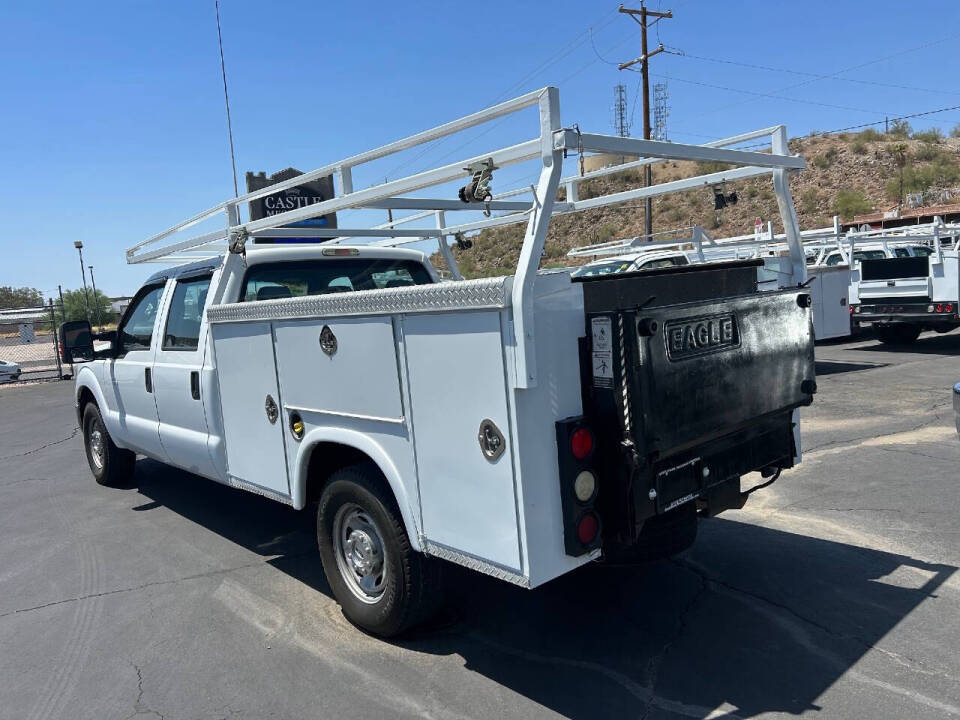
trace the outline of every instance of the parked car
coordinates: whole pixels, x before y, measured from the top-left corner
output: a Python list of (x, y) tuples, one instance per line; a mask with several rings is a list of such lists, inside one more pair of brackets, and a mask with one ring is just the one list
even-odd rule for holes
[(0, 383), (13, 382), (19, 380), (21, 373), (21, 367), (16, 363), (0, 360)]

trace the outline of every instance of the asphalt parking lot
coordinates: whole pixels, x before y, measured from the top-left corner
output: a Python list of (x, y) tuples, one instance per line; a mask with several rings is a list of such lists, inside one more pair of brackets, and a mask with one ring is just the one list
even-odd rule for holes
[(86, 467), (68, 382), (2, 388), (0, 399), (0, 718), (407, 718), (733, 718), (813, 716), (820, 718), (960, 718), (960, 447), (953, 424), (950, 388), (960, 377), (960, 334), (926, 335), (911, 349), (890, 349), (868, 340), (818, 346), (818, 399), (803, 415), (804, 462), (739, 510), (704, 522), (694, 550), (679, 559), (639, 568), (591, 566), (531, 592), (450, 567), (450, 607), (434, 624), (399, 642), (372, 640), (342, 618), (319, 567), (310, 515), (140, 459), (134, 485), (121, 490), (98, 487)]

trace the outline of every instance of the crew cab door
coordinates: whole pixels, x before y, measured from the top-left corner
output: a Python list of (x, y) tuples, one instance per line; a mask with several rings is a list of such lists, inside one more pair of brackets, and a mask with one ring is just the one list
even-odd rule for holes
[(219, 478), (208, 449), (208, 431), (202, 389), (205, 384), (203, 370), (206, 347), (206, 327), (204, 310), (212, 278), (209, 270), (199, 274), (177, 278), (168, 294), (170, 298), (165, 315), (153, 366), (154, 393), (158, 415), (160, 440), (171, 463), (192, 472), (211, 478)]
[(118, 356), (106, 361), (106, 384), (111, 390), (105, 394), (109, 412), (118, 418), (120, 432), (117, 439), (124, 447), (163, 461), (167, 459), (160, 440), (158, 417), (154, 394), (152, 369), (156, 346), (159, 340), (156, 328), (165, 294), (165, 281), (142, 287), (133, 299), (118, 328)]

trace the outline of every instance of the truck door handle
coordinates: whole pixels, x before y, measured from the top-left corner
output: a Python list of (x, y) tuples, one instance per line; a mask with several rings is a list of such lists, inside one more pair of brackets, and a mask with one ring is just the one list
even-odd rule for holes
[(153, 390), (152, 385), (152, 377), (150, 368), (145, 368), (145, 388), (148, 393), (152, 393)]
[(199, 371), (190, 371), (190, 385), (191, 395), (193, 399), (197, 400), (201, 399), (200, 398), (199, 375)]

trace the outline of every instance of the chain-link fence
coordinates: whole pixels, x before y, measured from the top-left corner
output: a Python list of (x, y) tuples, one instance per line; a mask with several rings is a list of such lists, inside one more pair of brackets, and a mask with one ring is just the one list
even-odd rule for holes
[(0, 384), (32, 380), (59, 379), (69, 374), (70, 366), (63, 367), (58, 347), (57, 330), (63, 316), (62, 308), (49, 299), (48, 305), (0, 310)]

